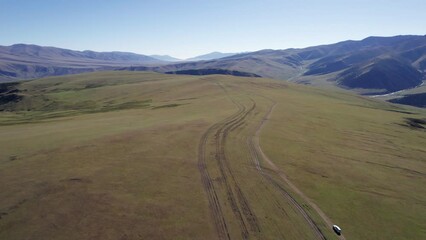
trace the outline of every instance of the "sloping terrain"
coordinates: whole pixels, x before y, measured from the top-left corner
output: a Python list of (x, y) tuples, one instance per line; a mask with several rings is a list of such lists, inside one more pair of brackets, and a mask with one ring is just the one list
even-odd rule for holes
[(116, 67), (123, 66), (146, 64), (157, 64), (162, 62), (157, 59), (143, 55), (121, 52), (105, 52), (83, 51), (76, 51), (65, 49), (50, 47), (43, 47), (35, 45), (17, 44), (10, 46), (0, 46), (0, 81), (7, 81), (37, 78), (46, 76), (71, 74), (99, 70), (111, 69)]
[(425, 108), (426, 108), (426, 93), (414, 93), (416, 94), (412, 94), (398, 98), (393, 99), (389, 100), (390, 102), (414, 106)]
[[(424, 124), (426, 113), (418, 109), (410, 109), (337, 91), (326, 91), (275, 80), (214, 75), (208, 76), (186, 76), (117, 71), (53, 77), (1, 86), (2, 91), (16, 98), (0, 102), (0, 182), (0, 239), (282, 239), (425, 239), (422, 223), (426, 221), (426, 166), (425, 137)], [(331, 223), (342, 227), (344, 236), (338, 237), (331, 231)]]
[(370, 37), (360, 41), (346, 41), (335, 44), (311, 47), (303, 49), (271, 50), (264, 50), (256, 52), (240, 54), (215, 60), (183, 63), (173, 64), (159, 67), (147, 68), (125, 68), (129, 70), (151, 70), (161, 72), (165, 72), (200, 69), (223, 69), (257, 74), (263, 77), (287, 80), (306, 84), (319, 85), (333, 85), (353, 90), (359, 93), (378, 94), (384, 94), (415, 87), (421, 84), (426, 70), (426, 36), (397, 36), (395, 37)]
[[(268, 50), (238, 54), (223, 54), (217, 52), (188, 61), (176, 63), (164, 62), (158, 59), (138, 54), (114, 52), (106, 53), (98, 53), (90, 51), (81, 52), (55, 48), (20, 44), (7, 47), (0, 47), (0, 81), (6, 81), (36, 78), (46, 76), (71, 74), (91, 71), (108, 70), (151, 71), (163, 73), (183, 73), (199, 75), (205, 73), (210, 74), (213, 70), (219, 73), (242, 73), (246, 76), (257, 76), (285, 80), (318, 86), (339, 87), (363, 94), (378, 95), (411, 89), (420, 86), (425, 79), (426, 65), (426, 36), (413, 36), (408, 35), (391, 37), (370, 37), (360, 41), (346, 41), (333, 44), (310, 47), (302, 49)], [(174, 59), (157, 56), (157, 58), (173, 60)]]
[(265, 50), (257, 52), (240, 54), (215, 60), (211, 60), (194, 62), (188, 62), (166, 65), (155, 67), (134, 66), (121, 69), (123, 70), (138, 71), (147, 71), (145, 70), (160, 72), (169, 72), (187, 70), (210, 69), (221, 69), (228, 70), (251, 73), (259, 75), (263, 77), (269, 77), (279, 79), (287, 79), (293, 76), (299, 72), (298, 66), (301, 64), (297, 61), (293, 63), (288, 63), (286, 57), (287, 53), (283, 50), (273, 51), (275, 50)]
[(382, 93), (383, 89), (386, 89), (385, 93), (398, 91), (411, 88), (418, 86), (422, 83), (423, 75), (417, 70), (409, 64), (395, 59), (387, 58), (389, 59), (380, 59), (372, 63), (370, 63), (366, 66), (357, 66), (344, 71), (338, 75), (338, 80), (341, 85), (348, 88), (377, 89)]

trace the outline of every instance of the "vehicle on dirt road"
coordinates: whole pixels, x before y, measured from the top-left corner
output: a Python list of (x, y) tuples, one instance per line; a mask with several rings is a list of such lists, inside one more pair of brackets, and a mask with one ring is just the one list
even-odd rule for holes
[(335, 225), (334, 224), (332, 228), (336, 234), (340, 236), (341, 234), (341, 228), (339, 226)]

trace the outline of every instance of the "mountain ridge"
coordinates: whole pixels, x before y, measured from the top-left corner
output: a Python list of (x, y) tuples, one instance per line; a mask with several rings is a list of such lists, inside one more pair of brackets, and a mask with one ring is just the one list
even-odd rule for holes
[[(328, 45), (323, 45), (297, 49), (274, 50), (268, 49), (247, 53), (238, 54), (219, 59), (206, 61), (171, 64), (151, 68), (150, 70), (162, 72), (203, 69), (224, 69), (256, 74), (263, 77), (286, 80), (307, 84), (318, 85), (324, 83), (347, 89), (355, 89), (356, 92), (364, 94), (383, 94), (418, 86), (422, 83), (426, 69), (426, 36), (408, 35), (402, 35), (393, 37), (369, 37), (359, 41), (350, 40)], [(386, 74), (389, 69), (394, 74)], [(363, 75), (360, 79), (358, 75)]]
[(196, 56), (191, 58), (185, 59), (185, 61), (202, 61), (218, 59), (227, 57), (232, 56), (237, 54), (239, 53), (224, 53), (216, 51)]
[(426, 35), (400, 35), (392, 37), (383, 37), (373, 36), (360, 40), (349, 40), (336, 43), (302, 48), (292, 48), (280, 50), (266, 49), (257, 51), (234, 54), (215, 59), (195, 61), (166, 62), (145, 55), (121, 52), (112, 52), (76, 51), (51, 47), (43, 47), (35, 45), (18, 44), (6, 47), (0, 45), (0, 81), (12, 81), (42, 77), (95, 71), (112, 70), (149, 71), (180, 74), (184, 73), (197, 75), (215, 73), (262, 77), (292, 81), (298, 83), (319, 86), (331, 86), (350, 90), (360, 94), (379, 95), (415, 88), (426, 81)]
[(162, 61), (175, 62), (179, 61), (183, 61), (182, 59), (176, 58), (169, 55), (150, 55), (148, 56)]
[(46, 47), (30, 44), (15, 44), (10, 46), (0, 46), (0, 80), (7, 81), (23, 80), (42, 77), (87, 72), (112, 69), (121, 66), (138, 65), (142, 64), (146, 65), (159, 64), (163, 64), (164, 62), (145, 55), (127, 52), (111, 51), (113, 52), (97, 52), (89, 50), (79, 51), (53, 47)]

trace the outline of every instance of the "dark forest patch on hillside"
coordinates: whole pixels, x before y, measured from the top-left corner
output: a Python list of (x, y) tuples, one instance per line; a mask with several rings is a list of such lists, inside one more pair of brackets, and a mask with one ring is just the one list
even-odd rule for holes
[(217, 74), (226, 75), (230, 75), (244, 77), (260, 77), (262, 76), (252, 73), (244, 72), (231, 70), (221, 69), (190, 69), (190, 70), (170, 71), (165, 73), (168, 74), (174, 74), (193, 75), (210, 75)]
[(400, 125), (408, 127), (413, 129), (422, 130), (426, 130), (426, 119), (410, 118), (405, 118), (404, 124), (400, 124)]
[[(17, 90), (17, 85), (18, 87), (19, 83), (14, 82), (12, 83), (6, 83), (0, 84), (0, 105), (9, 104), (7, 103), (14, 102), (18, 102), (22, 99), (24, 97), (18, 94), (20, 92), (18, 88)], [(2, 109), (0, 106), (0, 110)]]

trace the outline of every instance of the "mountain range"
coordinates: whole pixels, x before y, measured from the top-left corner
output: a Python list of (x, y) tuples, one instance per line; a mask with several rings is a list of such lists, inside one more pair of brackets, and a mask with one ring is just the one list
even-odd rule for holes
[(149, 55), (149, 57), (151, 57), (161, 61), (173, 62), (182, 61), (182, 59), (180, 59), (167, 55)]
[(85, 72), (89, 72), (98, 70), (111, 69), (121, 66), (139, 65), (143, 64), (148, 66), (154, 64), (158, 65), (165, 62), (148, 56), (139, 54), (124, 52), (105, 52), (83, 51), (77, 51), (52, 47), (43, 47), (35, 45), (20, 44), (16, 44), (11, 46), (0, 46), (0, 81), (8, 81), (28, 79), (57, 75), (61, 75)]
[(195, 57), (186, 59), (185, 61), (200, 61), (209, 60), (218, 59), (235, 55), (238, 53), (228, 53), (216, 52), (212, 52), (207, 54), (197, 56)]
[(345, 41), (333, 44), (316, 46), (298, 49), (272, 50), (268, 49), (259, 51), (236, 54), (215, 52), (179, 62), (173, 62), (179, 60), (168, 56), (149, 56), (133, 53), (113, 52), (76, 51), (65, 49), (20, 44), (9, 46), (0, 46), (0, 81), (12, 81), (50, 76), (94, 71), (107, 70), (152, 71), (163, 73), (182, 74), (227, 74), (231, 75), (263, 77), (286, 80), (298, 83), (320, 86), (329, 86), (347, 89), (361, 94), (382, 95), (414, 88), (421, 85), (425, 79), (426, 67), (426, 36), (405, 35), (392, 37), (369, 37), (359, 41)]
[(167, 55), (151, 55), (149, 56), (162, 61), (173, 62), (178, 62), (178, 61), (182, 62), (201, 61), (206, 60), (210, 60), (222, 58), (238, 54), (236, 53), (230, 53), (214, 52), (210, 52), (212, 53), (205, 54), (190, 58), (184, 59), (180, 59)]
[(193, 62), (178, 63), (152, 67), (129, 67), (123, 69), (130, 70), (148, 70), (160, 72), (177, 72), (185, 70), (208, 69), (223, 69), (249, 73), (269, 78), (288, 80), (300, 83), (316, 85), (322, 85), (327, 84), (353, 90), (359, 93), (368, 94), (384, 94), (418, 86), (423, 82), (426, 69), (426, 36), (397, 36), (395, 37), (370, 37), (360, 41), (346, 41), (334, 44), (311, 47), (302, 49), (268, 50), (239, 54), (214, 60)]

